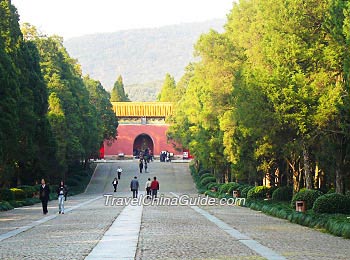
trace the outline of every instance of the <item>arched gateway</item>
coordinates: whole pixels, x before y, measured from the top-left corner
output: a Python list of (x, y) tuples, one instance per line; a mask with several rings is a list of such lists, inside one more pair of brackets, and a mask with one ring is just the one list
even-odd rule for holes
[(173, 104), (169, 102), (112, 102), (113, 108), (118, 118), (119, 125), (117, 130), (117, 139), (113, 142), (104, 141), (104, 154), (106, 158), (112, 158), (122, 154), (127, 157), (132, 157), (138, 151), (143, 151), (148, 148), (155, 156), (159, 155), (161, 151), (169, 151), (169, 152), (182, 157), (183, 153), (182, 150), (175, 150), (175, 144), (172, 142), (168, 142), (166, 134), (169, 127), (165, 122), (166, 117), (172, 114), (173, 110)]

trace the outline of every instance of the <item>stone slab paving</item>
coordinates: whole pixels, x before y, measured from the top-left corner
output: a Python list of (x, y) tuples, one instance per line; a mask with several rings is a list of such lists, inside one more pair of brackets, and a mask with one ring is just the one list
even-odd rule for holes
[(350, 240), (317, 231), (310, 228), (291, 223), (288, 221), (268, 216), (260, 212), (254, 211), (249, 209), (236, 206), (205, 206), (201, 208), (220, 219), (232, 227), (245, 234), (267, 247), (275, 251), (289, 259), (313, 259), (317, 260), (342, 259), (350, 259)]
[(141, 222), (143, 205), (139, 205), (133, 206), (134, 205), (129, 205), (125, 207), (111, 226), (105, 233), (102, 238), (90, 253), (85, 259), (88, 260), (114, 259), (118, 259), (122, 260), (127, 259), (134, 259), (137, 247), (138, 240)]
[[(220, 229), (215, 225), (189, 207), (187, 206), (144, 206), (142, 222), (136, 259), (236, 259), (265, 259), (236, 240)], [(170, 193), (165, 195), (171, 197)]]
[(37, 226), (27, 231), (2, 241), (0, 245), (0, 259), (9, 259), (13, 260), (18, 259), (84, 259), (101, 238), (111, 224), (121, 211), (123, 207), (106, 207), (104, 204), (104, 199), (101, 195), (101, 199), (95, 201), (85, 206), (55, 218), (47, 222)]
[[(16, 208), (10, 211), (0, 212), (0, 236), (11, 231), (24, 227), (32, 225), (32, 223), (39, 221), (45, 217), (53, 217), (57, 215), (58, 211), (58, 204), (57, 200), (49, 201), (48, 208), (49, 213), (46, 216), (42, 214), (42, 207), (40, 203), (30, 206)], [(88, 201), (97, 197), (94, 195), (87, 196), (85, 195), (76, 195), (78, 196), (68, 197), (67, 201), (65, 201), (65, 209), (67, 210), (75, 207), (80, 204)]]
[[(208, 218), (202, 211), (186, 206), (143, 206), (141, 227), (138, 239), (138, 245), (135, 259), (149, 260), (160, 259), (265, 259), (255, 251), (244, 245), (243, 241), (251, 241), (282, 255), (287, 259), (350, 259), (350, 240), (343, 239), (326, 234), (279, 219), (267, 216), (261, 213), (245, 208), (234, 206), (200, 206), (199, 210), (204, 210), (223, 222), (219, 225)], [(179, 194), (187, 194), (196, 197), (194, 185), (190, 176), (187, 163), (167, 163), (153, 162), (149, 164), (149, 172), (140, 174), (138, 170), (138, 160), (104, 163), (99, 164), (85, 194), (68, 198), (66, 208), (74, 209), (64, 215), (57, 215), (57, 201), (49, 203), (49, 216), (53, 218), (12, 237), (3, 240), (0, 244), (0, 259), (85, 259), (100, 244), (107, 239), (108, 245), (102, 250), (106, 253), (102, 256), (115, 260), (113, 248), (119, 246), (130, 252), (135, 250), (136, 237), (138, 233), (137, 228), (132, 229), (133, 234), (130, 238), (127, 230), (131, 231), (131, 225), (126, 221), (117, 218), (125, 206), (105, 206), (105, 198), (102, 194), (111, 194), (117, 197), (129, 198), (131, 194), (129, 186), (132, 178), (137, 175), (140, 183), (140, 194), (147, 179), (156, 176), (160, 182), (160, 193), (168, 197), (173, 197), (172, 192)], [(0, 235), (28, 225), (43, 218), (40, 204), (0, 213)], [(123, 174), (118, 186), (118, 193), (113, 193), (112, 181), (116, 174), (116, 169), (119, 164), (123, 169)], [(86, 204), (78, 208), (76, 206), (88, 201), (101, 195), (101, 198)], [(240, 235), (236, 237), (229, 233), (235, 229)], [(128, 239), (133, 242), (128, 245), (124, 242)], [(131, 258), (120, 256), (125, 259)]]

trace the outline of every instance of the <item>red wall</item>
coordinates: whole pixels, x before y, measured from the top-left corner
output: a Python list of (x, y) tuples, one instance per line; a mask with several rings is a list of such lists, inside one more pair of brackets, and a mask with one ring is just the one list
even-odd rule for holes
[(170, 126), (164, 125), (129, 125), (118, 125), (118, 134), (117, 139), (111, 144), (106, 141), (104, 143), (104, 151), (106, 156), (118, 155), (119, 153), (123, 153), (127, 156), (133, 155), (133, 145), (136, 138), (141, 134), (148, 134), (153, 141), (154, 148), (153, 153), (157, 157), (161, 151), (169, 151), (170, 153), (174, 153), (174, 155), (182, 155), (182, 151), (176, 151), (174, 148), (172, 143), (167, 143), (166, 132)]

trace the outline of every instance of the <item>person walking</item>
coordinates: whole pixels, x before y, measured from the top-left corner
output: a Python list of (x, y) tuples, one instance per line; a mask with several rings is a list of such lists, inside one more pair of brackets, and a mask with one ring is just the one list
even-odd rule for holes
[(118, 165), (117, 172), (118, 179), (120, 179), (122, 171), (122, 168), (119, 166)]
[(61, 181), (59, 185), (58, 184), (57, 192), (58, 198), (59, 210), (59, 214), (64, 214), (64, 202), (66, 199), (68, 191), (66, 185), (65, 187), (64, 181)]
[(133, 198), (137, 198), (138, 195), (139, 183), (136, 176), (135, 176), (133, 180), (132, 180), (130, 184), (130, 188), (133, 193)]
[(157, 193), (159, 189), (159, 182), (158, 182), (156, 177), (154, 177), (154, 180), (152, 182), (150, 187), (152, 192), (152, 199), (155, 198), (157, 198)]
[(145, 170), (145, 173), (147, 173), (148, 165), (147, 161), (145, 160), (144, 166)]
[(149, 199), (151, 199), (151, 180), (149, 177), (145, 184), (146, 194), (147, 194), (146, 198)]
[(43, 214), (46, 215), (48, 212), (47, 205), (48, 205), (50, 190), (48, 185), (46, 184), (44, 179), (42, 179), (39, 193), (39, 197), (42, 203)]
[(140, 173), (142, 173), (143, 169), (143, 161), (144, 160), (140, 159), (139, 164)]
[(114, 192), (118, 191), (117, 190), (118, 181), (117, 177), (115, 177), (112, 183), (112, 184), (114, 188)]

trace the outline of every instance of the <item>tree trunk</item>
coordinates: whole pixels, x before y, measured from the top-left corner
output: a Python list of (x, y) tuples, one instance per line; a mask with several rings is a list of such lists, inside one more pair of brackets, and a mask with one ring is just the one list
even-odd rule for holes
[(303, 150), (304, 168), (305, 181), (305, 185), (307, 189), (313, 189), (312, 180), (312, 174), (310, 164), (310, 158), (309, 151), (304, 144)]

